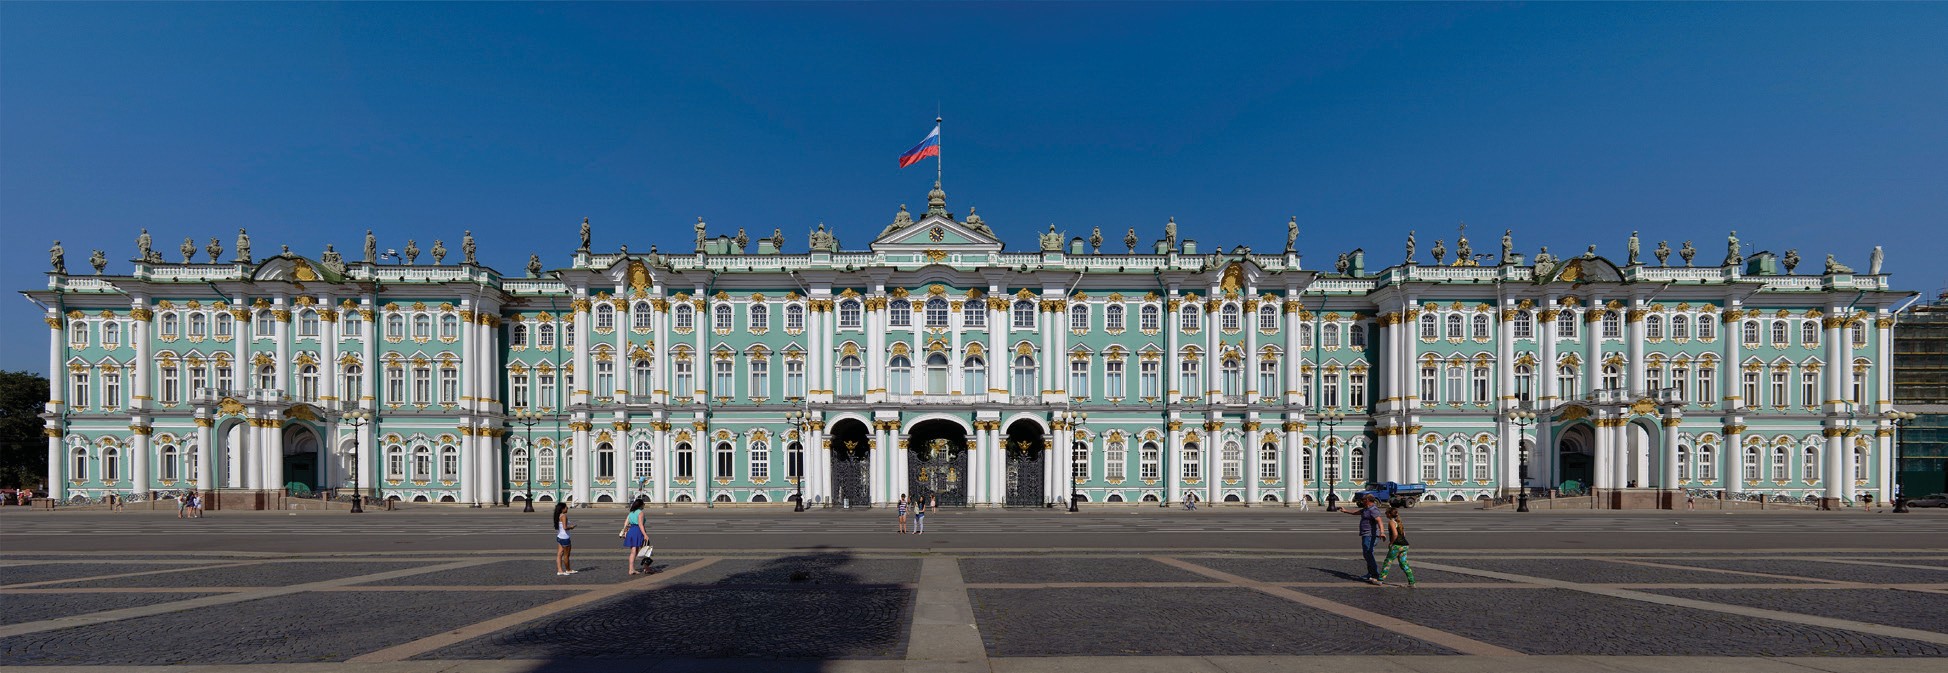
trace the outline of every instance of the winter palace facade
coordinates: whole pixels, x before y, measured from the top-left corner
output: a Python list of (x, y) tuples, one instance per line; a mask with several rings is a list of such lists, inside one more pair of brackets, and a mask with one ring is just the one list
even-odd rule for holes
[(56, 499), (195, 488), (249, 493), (359, 488), (370, 497), (452, 503), (574, 502), (791, 503), (862, 506), (928, 492), (948, 506), (1038, 506), (1068, 500), (1168, 504), (1189, 497), (1262, 506), (1344, 496), (1372, 481), (1425, 482), (1429, 498), (1470, 500), (1506, 494), (1526, 483), (1534, 487), (1591, 486), (1608, 507), (1670, 506), (1685, 488), (1835, 501), (1891, 495), (1891, 311), (1912, 293), (1889, 290), (1888, 277), (1830, 263), (1821, 275), (1795, 275), (1772, 253), (1742, 254), (1734, 237), (1722, 263), (1669, 265), (1664, 243), (1654, 264), (1629, 260), (1518, 254), (1472, 255), (1464, 238), (1453, 261), (1437, 241), (1432, 263), (1417, 259), (1375, 270), (1354, 250), (1328, 270), (1301, 267), (1292, 224), (1285, 252), (1201, 251), (1167, 224), (1165, 238), (1107, 253), (1100, 239), (1044, 234), (1036, 252), (1009, 252), (976, 214), (955, 218), (937, 185), (923, 214), (901, 211), (864, 251), (843, 251), (821, 224), (807, 253), (784, 253), (784, 237), (709, 236), (698, 221), (694, 252), (592, 252), (587, 222), (570, 265), (512, 276), (475, 263), (470, 233), (462, 262), (448, 264), (443, 244), (421, 265), (416, 243), (387, 263), (367, 232), (364, 262), (284, 253), (252, 260), (244, 236), (230, 262), (213, 239), (207, 261), (165, 262), (143, 235), (131, 274), (66, 273), (60, 249), (46, 288), (24, 293), (45, 310), (53, 397), (45, 412), (50, 486)]

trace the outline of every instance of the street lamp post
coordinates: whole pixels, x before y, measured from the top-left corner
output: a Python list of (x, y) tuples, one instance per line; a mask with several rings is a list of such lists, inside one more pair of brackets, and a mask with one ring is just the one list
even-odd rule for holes
[[(802, 466), (796, 463), (788, 450), (787, 457), (788, 471), (794, 479), (797, 493), (795, 500), (794, 512), (803, 512), (807, 509), (804, 498), (803, 489), (804, 476)], [(805, 437), (804, 430), (809, 420), (807, 412), (799, 410), (793, 410), (786, 413), (786, 419), (798, 433), (798, 441), (801, 448), (797, 455), (802, 456)]]
[[(1082, 441), (1075, 436), (1082, 430), (1082, 425), (1087, 421), (1087, 412), (1070, 412), (1067, 419), (1071, 432), (1072, 444), (1070, 448), (1072, 461), (1074, 459), (1075, 445)], [(1076, 476), (1072, 465), (1071, 478), (1072, 487), (1068, 510), (1072, 512), (1079, 512), (1079, 491), (1083, 478)]]
[(1524, 409), (1519, 409), (1509, 414), (1511, 420), (1518, 425), (1517, 447), (1520, 458), (1518, 474), (1519, 483), (1517, 512), (1529, 512), (1528, 501), (1529, 479), (1528, 466), (1529, 450), (1526, 444), (1526, 428), (1535, 422), (1537, 416), (1534, 412)]
[(343, 415), (341, 422), (350, 425), (354, 430), (352, 457), (353, 488), (354, 492), (350, 513), (363, 513), (360, 479), (361, 470), (359, 460), (361, 428), (371, 421), (371, 413), (361, 409), (355, 409)]
[(513, 413), (513, 420), (525, 427), (525, 440), (523, 449), (526, 453), (525, 463), (526, 467), (524, 471), (526, 478), (524, 504), (523, 513), (534, 513), (533, 479), (535, 467), (535, 451), (532, 439), (532, 427), (542, 421), (542, 414), (532, 410), (522, 410)]
[[(1336, 449), (1337, 438), (1333, 429), (1339, 424), (1345, 421), (1346, 415), (1342, 412), (1334, 410), (1325, 412), (1320, 415), (1320, 421), (1326, 428), (1327, 449)], [(1338, 503), (1339, 499), (1336, 493), (1336, 483), (1339, 479), (1339, 475), (1335, 469), (1331, 475), (1325, 474), (1328, 470), (1322, 470), (1322, 478), (1326, 480), (1328, 485), (1327, 506), (1328, 511), (1339, 511)], [(1326, 451), (1322, 450), (1322, 457)]]
[(1902, 491), (1901, 475), (1901, 464), (1904, 459), (1902, 430), (1916, 419), (1916, 413), (1890, 410), (1883, 415), (1895, 428), (1894, 444), (1896, 453), (1893, 475), (1896, 494), (1893, 513), (1909, 513), (1905, 495)]

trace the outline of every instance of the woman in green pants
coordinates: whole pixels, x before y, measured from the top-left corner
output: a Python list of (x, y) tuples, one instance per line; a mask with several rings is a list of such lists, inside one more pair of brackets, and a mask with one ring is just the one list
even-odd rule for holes
[(1408, 562), (1409, 543), (1405, 533), (1405, 528), (1399, 517), (1399, 507), (1389, 507), (1386, 512), (1385, 524), (1388, 528), (1391, 543), (1386, 560), (1381, 566), (1379, 578), (1383, 583), (1391, 566), (1397, 560), (1407, 579), (1407, 587), (1414, 587), (1416, 583), (1414, 572)]

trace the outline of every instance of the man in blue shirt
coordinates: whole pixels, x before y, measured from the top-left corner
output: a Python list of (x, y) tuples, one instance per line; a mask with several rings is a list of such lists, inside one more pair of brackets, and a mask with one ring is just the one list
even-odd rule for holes
[(1378, 561), (1375, 556), (1375, 547), (1387, 538), (1387, 530), (1381, 520), (1383, 515), (1377, 504), (1377, 498), (1370, 494), (1360, 496), (1359, 503), (1361, 507), (1357, 510), (1342, 510), (1349, 514), (1360, 516), (1361, 520), (1359, 526), (1367, 571), (1362, 581), (1375, 585), (1382, 585), (1379, 575), (1380, 571)]

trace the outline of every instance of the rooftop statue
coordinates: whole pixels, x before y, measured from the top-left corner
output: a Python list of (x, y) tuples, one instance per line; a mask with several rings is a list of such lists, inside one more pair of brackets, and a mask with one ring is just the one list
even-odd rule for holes
[(1299, 235), (1299, 226), (1296, 221), (1296, 216), (1292, 216), (1288, 223), (1285, 248), (1285, 252), (1296, 252), (1296, 241)]
[(145, 261), (149, 260), (151, 256), (152, 246), (152, 239), (146, 228), (142, 228), (137, 239), (138, 254), (138, 258)]
[(1406, 264), (1412, 265), (1416, 263), (1416, 241), (1415, 232), (1411, 229), (1406, 240)]
[(248, 264), (252, 262), (253, 260), (250, 248), (250, 240), (245, 229), (240, 228), (236, 244), (236, 249), (237, 261)]
[(1595, 244), (1590, 244), (1587, 249), (1583, 257), (1586, 259), (1593, 259), (1597, 257)]
[(534, 278), (539, 278), (543, 270), (543, 266), (537, 254), (531, 254), (530, 258), (528, 261), (526, 269), (529, 277)]
[(1546, 279), (1549, 274), (1554, 270), (1556, 261), (1554, 256), (1548, 252), (1547, 246), (1542, 246), (1535, 257), (1534, 264), (1534, 272), (1537, 279)]
[(65, 274), (65, 256), (64, 249), (59, 240), (55, 240), (50, 250), (50, 261), (53, 273), (61, 274)]
[(695, 238), (696, 252), (703, 252), (707, 235), (707, 226), (703, 218), (699, 216), (696, 223), (693, 227)]
[(1168, 247), (1172, 248), (1176, 247), (1178, 233), (1176, 224), (1173, 217), (1169, 218), (1165, 226), (1165, 230), (1164, 239)]
[(1637, 231), (1633, 231), (1627, 241), (1628, 265), (1639, 265), (1639, 257), (1640, 245)]
[(344, 269), (344, 264), (341, 255), (337, 252), (332, 244), (328, 244), (326, 249), (321, 254), (319, 260), (321, 265), (331, 270), (336, 273), (343, 273)]
[(998, 238), (994, 231), (978, 215), (975, 208), (970, 206), (969, 213), (965, 224), (972, 229), (985, 235), (992, 238)]
[(97, 249), (92, 252), (89, 260), (94, 269), (96, 275), (101, 275), (105, 270), (108, 260), (105, 254), (102, 250)]
[(1055, 225), (1051, 222), (1048, 232), (1040, 237), (1040, 246), (1042, 252), (1061, 252), (1062, 235), (1056, 232)]
[(1742, 263), (1743, 257), (1740, 251), (1739, 241), (1734, 229), (1729, 235), (1727, 240), (1728, 250), (1724, 263), (1725, 266), (1734, 266)]
[(1833, 254), (1827, 254), (1825, 262), (1825, 274), (1829, 275), (1840, 274), (1849, 274), (1854, 273), (1853, 269), (1847, 266), (1837, 262)]
[[(586, 251), (590, 250), (592, 230), (589, 218), (585, 216), (579, 230), (580, 244), (579, 250)], [(701, 217), (698, 222), (701, 223)]]
[(1881, 271), (1884, 258), (1883, 252), (1881, 246), (1875, 245), (1870, 255), (1869, 275), (1881, 275)]
[(376, 238), (371, 229), (368, 229), (365, 235), (363, 245), (363, 261), (367, 264), (375, 264), (377, 260), (377, 249)]
[(1501, 239), (1501, 256), (1503, 264), (1510, 264), (1514, 262), (1512, 240), (1512, 229), (1506, 229)]
[(476, 245), (474, 237), (470, 230), (465, 230), (463, 236), (463, 242), (462, 246), (464, 263), (469, 264), (476, 264)]
[(821, 221), (810, 235), (810, 250), (817, 252), (837, 252), (838, 244), (834, 235), (829, 232)]
[(905, 204), (901, 204), (893, 222), (883, 229), (879, 236), (882, 238), (889, 234), (902, 230), (914, 224), (914, 221), (909, 213)]

